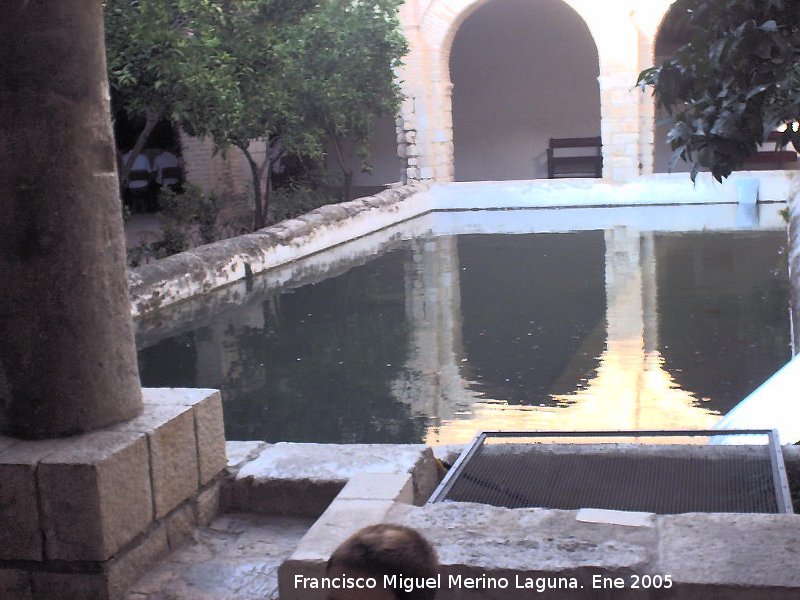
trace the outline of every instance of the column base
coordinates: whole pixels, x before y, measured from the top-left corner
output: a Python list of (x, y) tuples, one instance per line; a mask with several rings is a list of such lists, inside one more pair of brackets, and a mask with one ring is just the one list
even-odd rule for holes
[(11, 525), (0, 529), (0, 597), (12, 600), (43, 600), (81, 598), (115, 600), (160, 557), (181, 545), (196, 526), (206, 524), (218, 513), (221, 473), (226, 464), (221, 398), (218, 390), (144, 389), (145, 413), (135, 419), (84, 435), (52, 440), (28, 441), (0, 436), (0, 521)]

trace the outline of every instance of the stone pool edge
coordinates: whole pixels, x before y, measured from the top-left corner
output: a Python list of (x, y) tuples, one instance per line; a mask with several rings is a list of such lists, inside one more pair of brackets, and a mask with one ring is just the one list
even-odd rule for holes
[[(492, 182), (434, 183), (415, 183), (388, 189), (378, 194), (344, 203), (326, 205), (299, 217), (283, 221), (252, 233), (195, 248), (128, 271), (128, 282), (132, 316), (136, 317), (222, 287), (434, 211), (530, 208), (597, 207), (644, 205), (708, 204), (736, 204), (739, 187), (743, 180), (758, 178), (758, 197), (761, 202), (789, 202), (799, 206), (796, 178), (787, 172), (736, 173), (722, 184), (701, 176), (694, 186), (684, 174), (656, 175), (625, 184), (615, 184), (599, 180), (575, 179)], [(800, 322), (800, 234), (796, 225), (794, 239), (789, 255), (795, 264), (792, 277), (795, 323)], [(800, 208), (789, 210), (799, 219)]]

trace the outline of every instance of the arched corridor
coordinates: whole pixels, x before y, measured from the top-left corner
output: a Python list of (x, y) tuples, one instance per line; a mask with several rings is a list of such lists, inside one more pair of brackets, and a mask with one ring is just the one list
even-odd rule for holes
[(600, 135), (600, 92), (598, 82), (599, 68), (597, 48), (586, 23), (572, 8), (561, 0), (492, 0), (481, 6), (465, 19), (457, 30), (450, 54), (450, 74), (453, 85), (453, 129), (456, 181), (530, 179), (547, 177), (546, 149), (550, 137), (587, 137)]

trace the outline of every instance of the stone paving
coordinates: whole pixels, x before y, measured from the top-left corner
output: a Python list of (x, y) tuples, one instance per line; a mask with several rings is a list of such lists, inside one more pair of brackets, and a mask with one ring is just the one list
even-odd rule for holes
[(278, 596), (277, 568), (293, 551), (302, 537), (314, 522), (313, 518), (271, 516), (242, 513), (232, 513), (219, 516), (207, 527), (199, 528), (185, 545), (166, 557), (161, 564), (150, 571), (128, 590), (125, 600), (276, 600)]

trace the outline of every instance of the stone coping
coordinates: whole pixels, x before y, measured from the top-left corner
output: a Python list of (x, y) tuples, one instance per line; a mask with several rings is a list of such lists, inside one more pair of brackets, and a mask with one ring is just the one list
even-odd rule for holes
[(138, 316), (276, 268), (433, 211), (522, 208), (603, 207), (638, 205), (656, 205), (737, 203), (740, 191), (757, 180), (757, 194), (761, 202), (785, 202), (792, 196), (796, 174), (786, 171), (737, 172), (721, 185), (702, 174), (694, 186), (685, 174), (654, 175), (623, 183), (581, 179), (452, 183), (418, 183), (392, 188), (373, 196), (338, 204), (326, 205), (299, 217), (281, 222), (253, 233), (203, 246), (130, 270), (128, 276), (132, 315)]
[(250, 234), (216, 242), (174, 255), (128, 271), (129, 294), (134, 316), (198, 295), (373, 232), (418, 215), (428, 210), (424, 202), (412, 198), (426, 188), (425, 184), (416, 184), (386, 190), (376, 195), (343, 203), (323, 206), (297, 218), (283, 221)]
[[(574, 579), (579, 588), (550, 590), (535, 597), (560, 599), (619, 598), (695, 598), (727, 600), (764, 598), (787, 599), (800, 597), (800, 571), (796, 567), (800, 548), (800, 515), (710, 514), (652, 515), (634, 525), (616, 523), (612, 510), (606, 523), (583, 519), (581, 511), (537, 509), (510, 509), (467, 503), (443, 503), (421, 507), (396, 504), (385, 514), (384, 520), (420, 529), (433, 542), (440, 557), (443, 588), (437, 598), (477, 598), (511, 600), (532, 598), (530, 589), (483, 590), (471, 593), (451, 577), (507, 578), (512, 589), (516, 581)], [(621, 585), (602, 588), (595, 576), (622, 580)], [(637, 580), (641, 588), (646, 575), (649, 589), (632, 589)], [(673, 585), (667, 590), (662, 583), (668, 575)], [(651, 587), (657, 576), (662, 585)]]
[[(356, 477), (370, 477), (373, 484), (386, 475), (401, 476), (410, 486), (410, 500), (419, 503), (426, 501), (438, 483), (438, 473), (431, 448), (422, 445), (384, 444), (342, 444), (235, 442), (228, 442), (229, 460), (228, 471), (231, 476), (223, 491), (223, 505), (227, 511), (254, 512), (277, 515), (317, 517), (323, 514)], [(357, 496), (367, 494), (363, 486), (359, 491), (348, 492)]]

